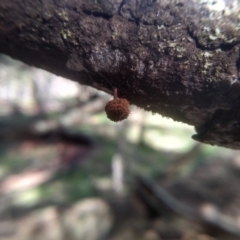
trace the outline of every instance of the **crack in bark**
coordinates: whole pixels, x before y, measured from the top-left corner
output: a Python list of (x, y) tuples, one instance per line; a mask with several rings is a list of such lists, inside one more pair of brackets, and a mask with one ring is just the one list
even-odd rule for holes
[(83, 13), (88, 14), (86, 15), (92, 16), (97, 18), (100, 17), (106, 20), (112, 19), (111, 18), (112, 16), (105, 13), (97, 12), (91, 12), (87, 10), (83, 10)]

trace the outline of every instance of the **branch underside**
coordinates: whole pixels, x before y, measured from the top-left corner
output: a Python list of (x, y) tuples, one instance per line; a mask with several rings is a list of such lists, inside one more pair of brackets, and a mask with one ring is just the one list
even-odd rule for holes
[(238, 74), (240, 65), (239, 48), (240, 38), (239, 29), (240, 19), (238, 18), (240, 6), (236, 6), (236, 1), (227, 1), (222, 10), (213, 9), (216, 4), (209, 5), (191, 0), (142, 0), (116, 1), (106, 0), (102, 1), (72, 0), (40, 0), (36, 1), (28, 0), (0, 0), (0, 52), (7, 54), (24, 62), (87, 85), (112, 93), (115, 87), (118, 91), (119, 97), (126, 98), (133, 104), (145, 109), (174, 119), (195, 126), (197, 133), (193, 138), (202, 142), (238, 149), (240, 148), (240, 81)]

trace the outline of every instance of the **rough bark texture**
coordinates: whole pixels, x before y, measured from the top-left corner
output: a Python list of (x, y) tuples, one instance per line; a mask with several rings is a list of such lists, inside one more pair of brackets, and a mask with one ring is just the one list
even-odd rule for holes
[(132, 103), (146, 110), (159, 113), (165, 116), (196, 126), (197, 134), (192, 137), (202, 142), (239, 149), (240, 145), (240, 82), (238, 71), (240, 66), (239, 49), (240, 38), (239, 29), (240, 24), (239, 13), (240, 6), (236, 0), (215, 1), (179, 0), (54, 0), (0, 0), (0, 52), (7, 54), (24, 62), (79, 82), (111, 93), (116, 87), (120, 97), (126, 98)]

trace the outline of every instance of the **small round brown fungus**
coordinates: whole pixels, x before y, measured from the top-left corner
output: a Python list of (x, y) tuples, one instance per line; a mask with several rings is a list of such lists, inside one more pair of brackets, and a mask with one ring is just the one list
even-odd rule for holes
[(129, 107), (129, 103), (127, 99), (118, 98), (117, 95), (117, 91), (118, 90), (114, 89), (114, 99), (110, 101), (106, 104), (105, 110), (108, 118), (113, 121), (116, 122), (121, 121), (127, 118), (130, 112)]

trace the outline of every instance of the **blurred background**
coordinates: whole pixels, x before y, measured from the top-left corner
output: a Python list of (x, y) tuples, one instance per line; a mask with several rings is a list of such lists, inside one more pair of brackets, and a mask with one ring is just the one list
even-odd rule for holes
[(156, 239), (189, 240), (240, 239), (240, 156), (238, 151), (201, 144), (191, 139), (195, 128), (149, 112), (131, 105), (131, 113), (128, 119), (120, 123), (114, 123), (107, 119), (104, 111), (105, 103), (113, 97), (94, 89), (54, 75), (42, 70), (27, 66), (0, 54), (0, 239), (63, 240), (110, 240), (127, 239), (158, 240)]

